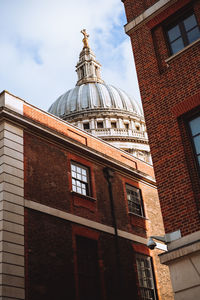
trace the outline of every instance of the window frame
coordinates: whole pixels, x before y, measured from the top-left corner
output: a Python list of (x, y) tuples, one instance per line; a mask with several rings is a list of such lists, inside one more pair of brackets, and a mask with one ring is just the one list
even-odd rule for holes
[[(148, 298), (145, 298), (147, 297), (143, 298), (141, 290), (149, 290), (153, 291), (154, 297), (154, 299), (152, 300), (157, 300), (158, 298), (156, 285), (155, 274), (154, 270), (152, 257), (141, 253), (135, 253), (135, 260), (137, 272), (138, 280), (138, 286), (140, 293), (141, 299), (144, 300)], [(151, 276), (147, 278), (150, 278), (152, 286), (152, 288), (147, 287), (143, 286), (141, 286), (140, 281), (140, 276), (142, 269), (139, 270), (138, 265), (139, 265), (137, 261), (140, 259), (148, 259), (148, 263), (150, 267), (145, 269), (149, 269), (150, 270), (150, 274)], [(149, 298), (149, 299), (153, 299), (151, 298)]]
[[(89, 122), (85, 122), (84, 124), (83, 122), (83, 129), (86, 130), (90, 130), (90, 123)], [(89, 128), (84, 128), (87, 127)]]
[[(127, 183), (125, 185), (126, 190), (126, 194), (128, 207), (128, 212), (135, 215), (140, 217), (145, 218), (144, 206), (142, 194), (141, 189)], [(127, 194), (128, 189), (133, 191), (137, 191), (137, 194), (139, 194), (140, 208), (141, 214), (139, 214), (133, 211), (132, 212), (129, 205), (129, 201), (130, 201), (132, 200), (128, 200), (128, 192)], [(139, 205), (136, 202), (132, 201), (133, 202), (137, 205)]]
[(116, 129), (117, 127), (117, 121), (111, 121), (111, 129)]
[(104, 122), (102, 121), (97, 121), (97, 129), (103, 129), (104, 127)]
[[(90, 173), (90, 169), (86, 166), (74, 161), (72, 161), (70, 162), (71, 172), (71, 178), (72, 188), (72, 192), (79, 194), (86, 197), (89, 196), (91, 196), (91, 188), (90, 177), (91, 179)], [(86, 171), (86, 175), (87, 181), (84, 181), (77, 178), (73, 176), (72, 177), (72, 172), (76, 172), (73, 170), (72, 170), (72, 166), (74, 166)], [(73, 184), (73, 178), (76, 181), (80, 182), (81, 184), (85, 184), (85, 186), (86, 194), (73, 190), (73, 185), (77, 187), (77, 185)], [(79, 172), (78, 174), (80, 174)], [(82, 191), (82, 188), (81, 189)]]
[[(167, 21), (165, 21), (163, 25), (163, 29), (167, 47), (169, 52), (170, 56), (175, 55), (191, 44), (198, 40), (200, 37), (193, 41), (194, 42), (189, 42), (187, 33), (190, 31), (192, 30), (186, 31), (184, 24), (183, 25), (184, 20), (193, 15), (194, 15), (196, 22), (196, 26), (191, 29), (198, 28), (200, 33), (200, 26), (198, 22), (198, 20), (192, 6), (187, 7), (189, 6), (185, 7), (181, 10), (168, 18)], [(169, 39), (168, 31), (175, 27), (178, 25), (183, 43), (183, 48), (182, 48), (176, 52), (173, 52), (171, 45), (172, 43)], [(174, 42), (176, 39), (172, 41)]]
[[(194, 120), (199, 117), (200, 117), (200, 113), (198, 113), (191, 115), (188, 119), (187, 117), (186, 124), (189, 137), (189, 141), (192, 147), (192, 150), (195, 162), (197, 169), (197, 171), (200, 178), (200, 164), (198, 160), (198, 156), (199, 156), (196, 151), (196, 148), (194, 142), (194, 136), (192, 134), (191, 128), (189, 123), (193, 120)], [(199, 136), (200, 134), (200, 133), (198, 134)]]

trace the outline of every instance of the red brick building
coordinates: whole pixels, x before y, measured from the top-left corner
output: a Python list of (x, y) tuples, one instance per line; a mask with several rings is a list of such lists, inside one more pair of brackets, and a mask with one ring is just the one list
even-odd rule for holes
[(4, 91), (0, 95), (0, 126), (1, 158), (0, 171), (1, 181), (0, 185), (1, 207), (1, 280), (0, 299), (48, 300), (67, 299), (73, 300), (106, 299), (173, 299), (167, 267), (159, 263), (157, 255), (162, 252), (162, 244), (152, 253), (146, 246), (148, 236), (156, 232), (163, 236), (164, 231), (153, 170), (152, 166), (126, 153), (58, 118), (51, 115)]
[(199, 254), (200, 246), (200, 129), (200, 33), (199, 29), (200, 19), (200, 1), (180, 0), (155, 0), (144, 1), (123, 0), (128, 22), (125, 26), (126, 33), (130, 36), (133, 49), (146, 122), (161, 206), (166, 234), (179, 230), (181, 231), (182, 238), (171, 243), (168, 248), (170, 252), (160, 257), (161, 262), (168, 264), (170, 268), (173, 287), (177, 299), (198, 299), (200, 294), (200, 258)]

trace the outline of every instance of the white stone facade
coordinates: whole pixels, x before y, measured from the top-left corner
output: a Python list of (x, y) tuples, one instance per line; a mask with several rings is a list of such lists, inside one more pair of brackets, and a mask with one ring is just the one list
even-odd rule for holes
[(170, 243), (168, 246), (168, 252), (160, 255), (160, 259), (161, 263), (168, 265), (169, 267), (173, 289), (175, 297), (175, 300), (188, 300), (199, 299), (200, 295), (200, 231), (199, 231), (192, 234), (188, 235)]
[(0, 208), (1, 206), (0, 213), (1, 217), (0, 222), (1, 229), (0, 233), (0, 246), (1, 250), (0, 267), (1, 265), (0, 278), (1, 285), (0, 292), (0, 299), (25, 299), (25, 293), (24, 244), (24, 165), (23, 142), (23, 129), (20, 128), (7, 122), (2, 122), (0, 125)]

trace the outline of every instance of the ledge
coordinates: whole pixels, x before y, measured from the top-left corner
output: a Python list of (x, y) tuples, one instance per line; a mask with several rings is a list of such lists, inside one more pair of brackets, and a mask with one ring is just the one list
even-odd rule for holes
[(131, 216), (137, 217), (143, 219), (144, 220), (148, 220), (146, 217), (138, 215), (134, 213), (129, 211), (128, 214)]
[(182, 257), (190, 255), (196, 252), (200, 252), (200, 240), (199, 240), (192, 243), (184, 245), (180, 247), (169, 251), (165, 253), (159, 255), (160, 261), (163, 264), (169, 265), (175, 260), (182, 258)]
[(162, 11), (167, 7), (173, 3), (177, 1), (178, 0), (159, 0), (153, 5), (147, 9), (141, 14), (133, 20), (125, 25), (124, 27), (125, 29), (125, 33), (129, 34), (131, 30), (132, 31), (135, 30), (140, 26), (148, 21), (154, 17)]
[(178, 52), (166, 59), (165, 58), (165, 62), (168, 64), (169, 63), (181, 55), (183, 54), (181, 53), (183, 53), (192, 47), (200, 42), (200, 38), (198, 39), (192, 43), (182, 49)]
[[(85, 226), (86, 227), (100, 231), (110, 234), (114, 236), (115, 232), (114, 227), (106, 225), (102, 223), (96, 222), (84, 217), (80, 217), (76, 215), (62, 211), (58, 209), (52, 208), (50, 207), (30, 200), (24, 199), (24, 206), (27, 208), (47, 214), (53, 216), (57, 217), (57, 218), (72, 222), (73, 223)], [(147, 243), (147, 239), (143, 237), (118, 229), (118, 235), (123, 238), (126, 239), (146, 245)]]

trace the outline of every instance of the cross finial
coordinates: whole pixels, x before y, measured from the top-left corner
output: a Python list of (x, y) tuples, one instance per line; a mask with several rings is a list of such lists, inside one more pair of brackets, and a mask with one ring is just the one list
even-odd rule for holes
[(88, 40), (89, 36), (89, 34), (87, 34), (86, 29), (82, 29), (84, 30), (81, 30), (81, 32), (84, 36), (83, 41), (82, 39), (84, 46), (84, 48), (89, 48)]

